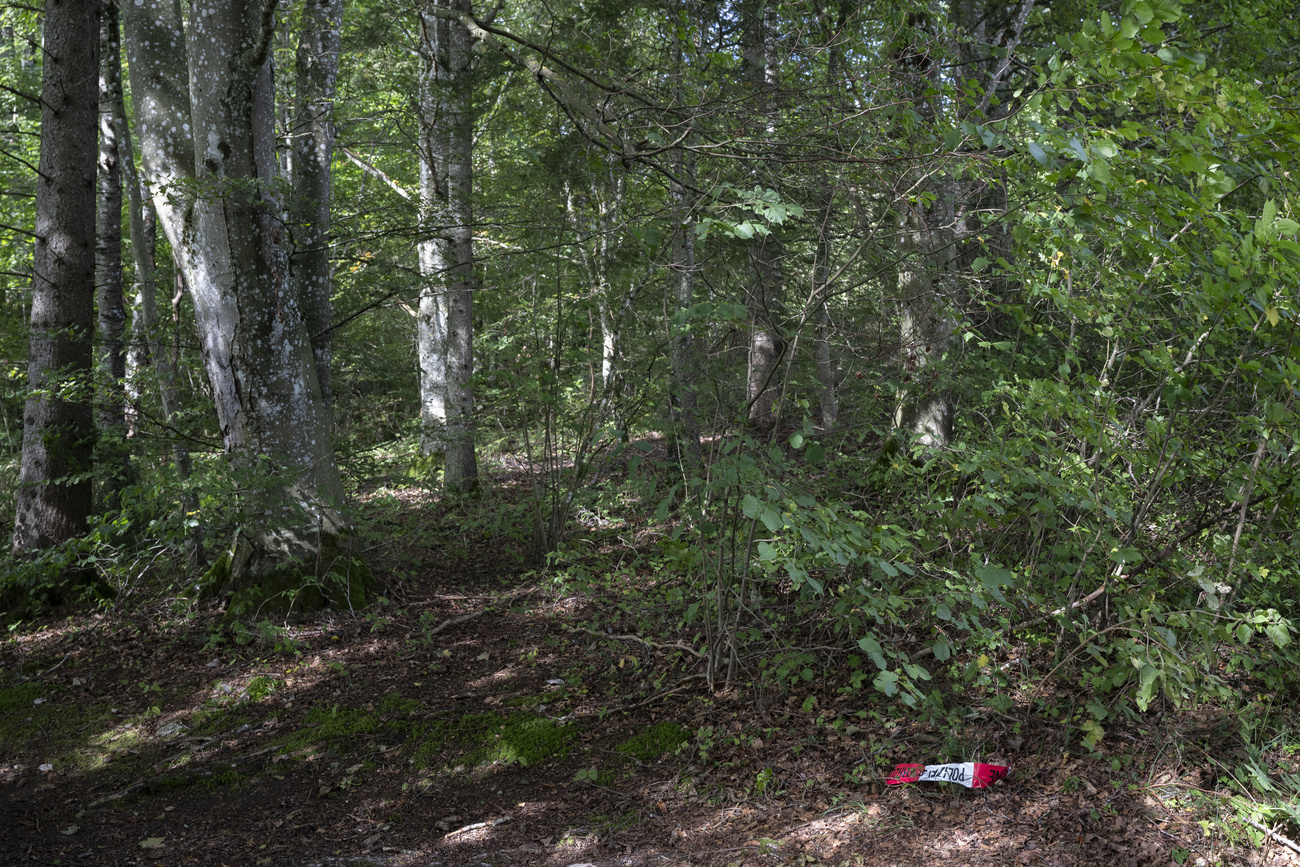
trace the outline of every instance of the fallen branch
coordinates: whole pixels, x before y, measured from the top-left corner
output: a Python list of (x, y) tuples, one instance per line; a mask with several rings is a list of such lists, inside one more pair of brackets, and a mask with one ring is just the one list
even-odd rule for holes
[(559, 722), (566, 722), (572, 719), (606, 715), (631, 711), (686, 690), (690, 681), (706, 679), (704, 674), (687, 675), (676, 687), (663, 691), (636, 703), (615, 708), (608, 708), (590, 711), (576, 711), (556, 719)]
[(562, 629), (572, 632), (580, 632), (603, 638), (625, 641), (636, 642), (653, 649), (670, 650), (680, 650), (700, 659), (706, 658), (705, 654), (681, 642), (668, 644), (652, 642), (638, 636), (629, 634), (619, 635), (607, 634), (588, 628), (562, 625)]
[(1260, 823), (1246, 817), (1243, 821), (1278, 842), (1300, 855), (1300, 845), (1278, 832), (1271, 829)]

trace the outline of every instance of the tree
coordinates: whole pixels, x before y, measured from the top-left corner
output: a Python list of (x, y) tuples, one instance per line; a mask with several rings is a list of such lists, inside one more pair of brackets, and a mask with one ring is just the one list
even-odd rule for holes
[(210, 575), (210, 585), (255, 605), (271, 599), (280, 606), (323, 602), (315, 592), (296, 600), (303, 574), (343, 574), (346, 584), (333, 598), (351, 602), (358, 598), (360, 573), (349, 552), (351, 528), (343, 510), (343, 486), (334, 457), (328, 412), (321, 393), (302, 302), (289, 284), (288, 245), (275, 192), (276, 171), (273, 92), (268, 54), (273, 34), (275, 3), (235, 2), (197, 9), (185, 20), (176, 2), (148, 0), (125, 6), (125, 33), (145, 176), (159, 220), (192, 294), (204, 363), (226, 452), (247, 493), (243, 522), (228, 555)]
[(449, 491), (468, 491), (478, 484), (473, 427), (474, 402), (470, 382), (473, 372), (473, 296), (474, 274), (472, 59), (470, 33), (465, 23), (456, 17), (436, 14), (439, 8), (472, 18), (470, 0), (439, 1), (420, 13), (420, 220), (423, 237), (419, 244), (420, 291), (417, 341), (419, 349), (422, 435), (422, 454), (443, 456), (444, 484)]
[(290, 264), (295, 293), (303, 307), (315, 359), (317, 380), (327, 410), (332, 404), (332, 338), (333, 316), (329, 254), (330, 206), (332, 195), (332, 161), (335, 137), (333, 113), (337, 84), (343, 0), (305, 0), (296, 57), (296, 109), (291, 137), (293, 144), (292, 177), (292, 218), (295, 250)]
[[(749, 321), (746, 401), (748, 421), (763, 429), (770, 429), (779, 418), (777, 374), (787, 343), (781, 333), (784, 319), (784, 249), (777, 236), (766, 232), (752, 241), (747, 250), (753, 273), (744, 291)], [(772, 42), (771, 10), (766, 0), (748, 0), (739, 7), (742, 31), (742, 78), (747, 87), (747, 97), (764, 128), (755, 138), (772, 148), (775, 132), (772, 101), (778, 73)]]
[(29, 396), (24, 411), (22, 462), (13, 540), (14, 553), (29, 553), (64, 542), (86, 532), (92, 494), (90, 473), (95, 432), (90, 400), (95, 260), (96, 121), (98, 114), (99, 0), (51, 0), (46, 5), (43, 54), (41, 142), (37, 190), (31, 326), (28, 367)]
[(98, 188), (96, 226), (95, 273), (100, 379), (97, 419), (99, 429), (98, 468), (104, 479), (104, 506), (113, 508), (130, 475), (130, 455), (126, 447), (125, 386), (126, 365), (125, 336), (126, 317), (122, 272), (122, 172), (120, 163), (118, 105), (122, 101), (119, 20), (117, 0), (104, 0), (100, 36)]

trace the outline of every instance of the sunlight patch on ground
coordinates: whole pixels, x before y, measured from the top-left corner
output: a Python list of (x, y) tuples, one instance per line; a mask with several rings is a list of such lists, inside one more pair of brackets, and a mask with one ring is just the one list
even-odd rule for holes
[(516, 677), (517, 673), (514, 666), (510, 665), (503, 668), (492, 674), (468, 682), (469, 687), (476, 690), (483, 689), (495, 684), (499, 685)]

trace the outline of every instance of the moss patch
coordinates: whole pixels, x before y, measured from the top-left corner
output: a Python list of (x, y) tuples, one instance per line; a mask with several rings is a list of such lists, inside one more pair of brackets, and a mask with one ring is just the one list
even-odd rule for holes
[(669, 722), (662, 722), (629, 739), (616, 747), (616, 751), (642, 762), (650, 762), (676, 750), (690, 739), (689, 733), (679, 725)]
[(460, 764), (471, 766), (488, 763), (518, 763), (527, 767), (566, 754), (579, 734), (577, 727), (560, 727), (549, 719), (530, 714), (523, 714), (507, 717), (492, 713), (467, 715), (454, 721), (430, 723), (420, 727), (413, 733), (413, 738), (422, 742), (414, 754), (417, 767), (424, 768), (438, 760), (443, 764)]
[(422, 710), (424, 706), (421, 702), (404, 698), (400, 693), (390, 692), (381, 700), (376, 709), (378, 713), (388, 716), (402, 716)]

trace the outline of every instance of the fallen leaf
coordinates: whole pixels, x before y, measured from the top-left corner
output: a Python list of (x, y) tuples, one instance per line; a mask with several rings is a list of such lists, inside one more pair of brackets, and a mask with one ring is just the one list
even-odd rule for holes
[(75, 834), (79, 829), (79, 825), (73, 824), (62, 830), (59, 832), (63, 835), (71, 835)]
[(149, 849), (155, 849), (161, 847), (165, 839), (161, 837), (151, 837), (141, 841), (140, 848)]

